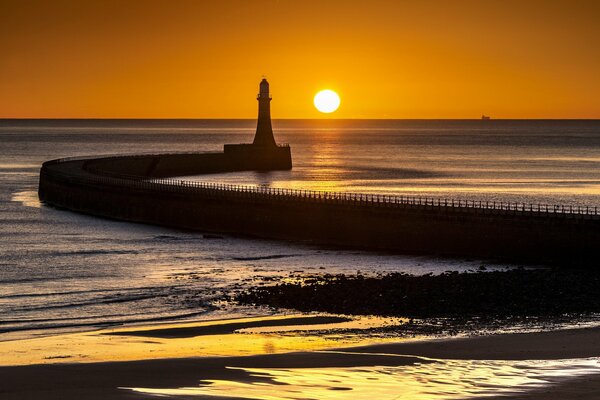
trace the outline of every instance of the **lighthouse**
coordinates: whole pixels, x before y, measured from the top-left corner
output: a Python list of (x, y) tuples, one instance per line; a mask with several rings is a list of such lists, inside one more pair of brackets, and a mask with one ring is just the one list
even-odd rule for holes
[(270, 113), (270, 107), (271, 97), (269, 91), (269, 83), (264, 77), (259, 86), (259, 94), (257, 95), (258, 105), (258, 119), (256, 132), (253, 144), (257, 146), (271, 147), (275, 147), (276, 143), (273, 134)]
[(258, 104), (258, 118), (256, 131), (254, 139), (252, 143), (233, 144), (224, 144), (224, 159), (223, 157), (224, 168), (230, 171), (247, 170), (267, 171), (270, 170), (288, 170), (292, 168), (291, 150), (289, 144), (276, 144), (274, 137), (271, 123), (270, 110), (271, 97), (269, 91), (269, 84), (267, 80), (263, 78), (259, 85), (259, 92), (257, 96)]

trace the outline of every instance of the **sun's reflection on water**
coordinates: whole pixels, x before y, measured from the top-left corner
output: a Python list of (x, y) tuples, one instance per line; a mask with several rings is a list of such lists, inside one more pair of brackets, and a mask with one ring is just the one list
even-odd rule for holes
[(37, 208), (41, 208), (41, 203), (38, 197), (37, 192), (33, 191), (23, 191), (19, 192), (12, 193), (11, 201), (20, 202), (23, 206)]

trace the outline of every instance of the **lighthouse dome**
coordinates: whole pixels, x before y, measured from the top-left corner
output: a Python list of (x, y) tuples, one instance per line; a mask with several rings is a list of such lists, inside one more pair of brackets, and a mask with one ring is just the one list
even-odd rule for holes
[(269, 84), (265, 77), (264, 77), (260, 83), (260, 92), (263, 93), (268, 93), (269, 91)]

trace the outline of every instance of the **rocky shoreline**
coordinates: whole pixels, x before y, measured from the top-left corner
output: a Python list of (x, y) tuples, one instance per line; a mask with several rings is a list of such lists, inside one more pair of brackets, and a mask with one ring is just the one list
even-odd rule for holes
[(304, 312), (317, 311), (337, 314), (397, 316), (412, 318), (490, 317), (495, 318), (518, 317), (559, 317), (571, 314), (581, 315), (600, 312), (600, 274), (590, 270), (546, 269), (511, 269), (513, 270), (470, 272), (448, 272), (438, 275), (431, 274), (416, 276), (400, 273), (392, 273), (375, 277), (359, 275), (314, 275), (297, 282), (256, 287), (234, 295), (234, 300), (239, 303), (298, 310)]

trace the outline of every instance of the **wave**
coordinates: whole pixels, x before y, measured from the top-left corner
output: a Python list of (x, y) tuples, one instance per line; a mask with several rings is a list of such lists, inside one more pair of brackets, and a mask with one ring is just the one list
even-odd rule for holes
[(287, 254), (283, 254), (279, 255), (260, 256), (252, 257), (232, 257), (233, 260), (242, 261), (255, 261), (259, 260), (278, 259), (292, 257), (297, 257), (302, 255), (300, 254), (293, 254), (285, 255)]
[(154, 239), (159, 240), (172, 241), (176, 241), (183, 240), (185, 239), (177, 236), (169, 235), (157, 235), (153, 237), (155, 238)]
[(211, 310), (205, 309), (203, 310), (190, 313), (170, 315), (165, 315), (143, 318), (115, 319), (103, 320), (92, 322), (53, 323), (34, 325), (28, 325), (0, 328), (0, 334), (12, 332), (38, 330), (46, 330), (72, 328), (93, 327), (103, 327), (128, 324), (133, 323), (152, 322), (174, 320), (178, 320), (195, 317), (208, 313)]
[(60, 252), (55, 253), (58, 255), (94, 255), (115, 254), (139, 254), (139, 251), (135, 250), (74, 250), (76, 251)]
[[(10, 284), (27, 283), (42, 282), (61, 281), (65, 280), (65, 276), (55, 276), (53, 277), (46, 276), (42, 277), (21, 278), (17, 279), (8, 279), (0, 280), (0, 284)], [(90, 279), (90, 277), (86, 275), (69, 275), (68, 279), (76, 280), (81, 279), (81, 280)], [(110, 277), (108, 274), (103, 277)], [(113, 276), (116, 278), (117, 276)]]
[[(160, 290), (166, 288), (162, 286), (150, 286), (148, 287), (122, 288), (108, 289), (95, 289), (91, 290), (71, 291), (58, 292), (38, 293), (22, 293), (6, 295), (0, 295), (0, 299), (20, 298), (29, 297), (43, 297), (52, 296), (73, 295), (86, 294), (99, 293), (122, 292), (132, 291), (155, 290)], [(177, 289), (183, 286), (169, 286), (168, 289)]]
[(107, 297), (96, 299), (90, 299), (89, 301), (85, 301), (73, 303), (67, 303), (41, 306), (37, 307), (28, 307), (9, 309), (6, 311), (13, 312), (25, 312), (49, 310), (58, 309), (73, 308), (85, 306), (103, 305), (110, 304), (115, 304), (145, 300), (151, 299), (155, 299), (159, 297), (165, 297), (173, 295), (172, 291), (167, 293), (152, 293), (133, 296), (125, 296)]

